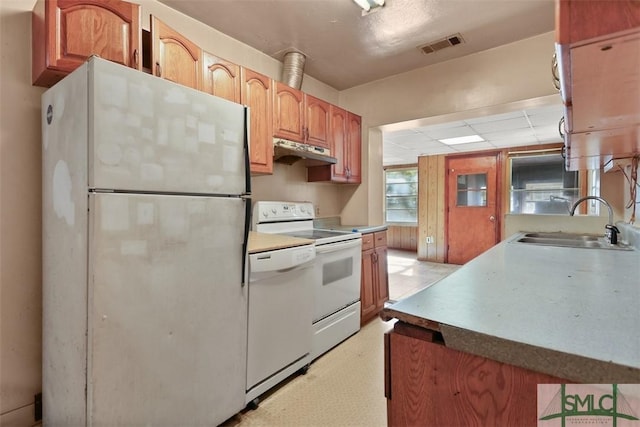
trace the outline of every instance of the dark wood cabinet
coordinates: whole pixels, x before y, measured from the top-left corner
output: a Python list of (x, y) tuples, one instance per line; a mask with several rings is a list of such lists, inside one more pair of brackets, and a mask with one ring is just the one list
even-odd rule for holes
[(364, 324), (379, 314), (384, 307), (384, 303), (389, 300), (387, 257), (386, 230), (381, 232), (369, 233), (363, 235), (362, 240), (362, 260), (361, 283), (361, 324)]
[(404, 323), (400, 321), (395, 324), (394, 329), (385, 335), (385, 395), (387, 399), (387, 422), (389, 426), (410, 425), (429, 427), (452, 426), (484, 426), (488, 427), (529, 426), (534, 427), (538, 425), (537, 406), (537, 384), (567, 384), (566, 380), (448, 348), (442, 341), (439, 333)]
[(141, 69), (142, 65), (140, 26), (140, 5), (118, 0), (93, 1), (89, 0), (37, 0), (32, 15), (32, 81), (34, 85), (48, 87), (52, 86), (83, 63), (88, 57), (95, 54), (105, 59), (119, 63), (132, 68)]
[(361, 117), (334, 105), (330, 105), (330, 146), (331, 154), (337, 159), (337, 163), (333, 165), (325, 165), (310, 167), (308, 169), (308, 181), (329, 181), (343, 183), (361, 183)]
[(151, 25), (152, 61), (151, 65), (152, 73), (157, 76), (191, 88), (201, 90), (202, 88), (202, 51), (197, 45), (155, 17), (151, 16)]
[(565, 106), (565, 120), (564, 125), (567, 168), (571, 170), (600, 168), (612, 158), (630, 157), (640, 152), (640, 8), (634, 0), (609, 1), (597, 0), (587, 1), (557, 0), (556, 39), (556, 51), (559, 67), (561, 95)]
[(249, 107), (250, 124), (249, 122), (250, 136), (250, 148), (251, 170), (251, 174), (269, 174), (273, 173), (273, 139), (272, 122), (272, 98), (271, 94), (273, 81), (269, 78), (263, 75), (246, 68), (241, 68), (242, 91), (241, 92), (241, 103)]
[(240, 67), (236, 64), (218, 57), (207, 52), (203, 52), (202, 62), (203, 66), (202, 90), (212, 95), (220, 97), (236, 103), (241, 103), (241, 91), (242, 83), (240, 73)]

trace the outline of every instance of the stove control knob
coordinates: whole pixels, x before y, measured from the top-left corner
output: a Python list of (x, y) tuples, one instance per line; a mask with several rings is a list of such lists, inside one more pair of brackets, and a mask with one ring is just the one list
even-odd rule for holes
[(262, 213), (265, 218), (268, 217), (268, 213), (267, 211), (263, 211)]
[(301, 213), (305, 213), (306, 211), (306, 209), (304, 205), (300, 206), (300, 209)]
[(278, 212), (277, 211), (275, 208), (272, 208), (271, 211), (274, 215)]

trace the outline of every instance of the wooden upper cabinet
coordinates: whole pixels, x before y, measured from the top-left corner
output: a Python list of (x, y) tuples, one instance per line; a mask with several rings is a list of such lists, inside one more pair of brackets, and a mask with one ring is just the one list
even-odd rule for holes
[(572, 44), (633, 29), (640, 26), (640, 3), (636, 0), (556, 0), (556, 43), (561, 44)]
[(307, 94), (305, 94), (305, 142), (312, 145), (330, 149), (330, 104), (327, 102)]
[(337, 163), (333, 165), (325, 165), (309, 167), (307, 174), (307, 180), (311, 182), (320, 181), (328, 181), (342, 183), (361, 183), (361, 120), (360, 116), (356, 115), (334, 105), (330, 105), (330, 145), (331, 155), (336, 158)]
[(242, 67), (241, 72), (242, 91), (241, 92), (241, 103), (249, 107), (249, 118), (250, 151), (251, 171), (252, 174), (269, 174), (273, 173), (273, 141), (272, 96), (271, 92), (272, 88), (272, 80), (263, 75)]
[(201, 67), (202, 54), (201, 49), (195, 44), (176, 31), (171, 28), (152, 15), (151, 22), (152, 56), (152, 73), (157, 76), (195, 89), (202, 89), (202, 65)]
[(304, 113), (304, 93), (299, 90), (292, 88), (281, 82), (275, 82), (275, 90), (273, 96), (273, 136), (298, 142), (305, 142)]
[(348, 154), (347, 158), (348, 176), (348, 182), (353, 183), (361, 183), (361, 133), (362, 135), (361, 126), (361, 117), (355, 114), (348, 112), (348, 120), (347, 129), (349, 137), (348, 138)]
[(584, 1), (567, 0), (556, 0), (556, 49), (559, 60), (560, 82), (565, 109), (565, 128), (566, 166), (571, 170), (599, 168), (612, 158), (630, 157), (640, 152), (640, 2), (633, 0), (607, 1), (597, 0)]
[(347, 182), (348, 176), (348, 170), (347, 166), (348, 160), (347, 155), (348, 151), (347, 147), (349, 143), (348, 139), (349, 135), (347, 131), (348, 119), (348, 114), (346, 110), (333, 105), (330, 106), (330, 121), (331, 129), (330, 148), (332, 156), (337, 159), (337, 163), (332, 166), (332, 172), (331, 181)]
[(79, 66), (90, 56), (95, 54), (105, 59), (141, 70), (140, 5), (118, 0), (38, 0), (33, 10), (32, 17), (32, 80), (34, 85), (50, 87)]
[(203, 91), (208, 93), (237, 103), (241, 103), (241, 91), (242, 81), (240, 75), (240, 68), (238, 65), (215, 56), (207, 52), (203, 52)]

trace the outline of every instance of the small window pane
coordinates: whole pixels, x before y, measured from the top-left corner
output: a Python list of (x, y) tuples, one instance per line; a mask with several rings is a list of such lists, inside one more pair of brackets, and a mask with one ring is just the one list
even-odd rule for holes
[(479, 174), (459, 175), (457, 178), (457, 206), (487, 206), (487, 194), (486, 190), (487, 184), (487, 173), (483, 174)]
[(395, 169), (385, 171), (385, 177), (386, 183), (385, 187), (386, 209), (386, 222), (406, 222), (417, 223), (417, 213), (418, 173), (417, 168), (411, 168), (409, 169)]
[(515, 214), (568, 214), (570, 206), (580, 197), (580, 192), (577, 172), (565, 171), (564, 162), (560, 154), (544, 154), (515, 157), (511, 158), (511, 178), (510, 213)]

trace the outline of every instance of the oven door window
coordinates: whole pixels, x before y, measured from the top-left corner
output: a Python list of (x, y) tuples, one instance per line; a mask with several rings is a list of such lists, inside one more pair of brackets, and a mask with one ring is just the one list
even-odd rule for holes
[(349, 257), (324, 264), (323, 267), (322, 284), (323, 286), (348, 277), (352, 276), (353, 272), (353, 258)]

